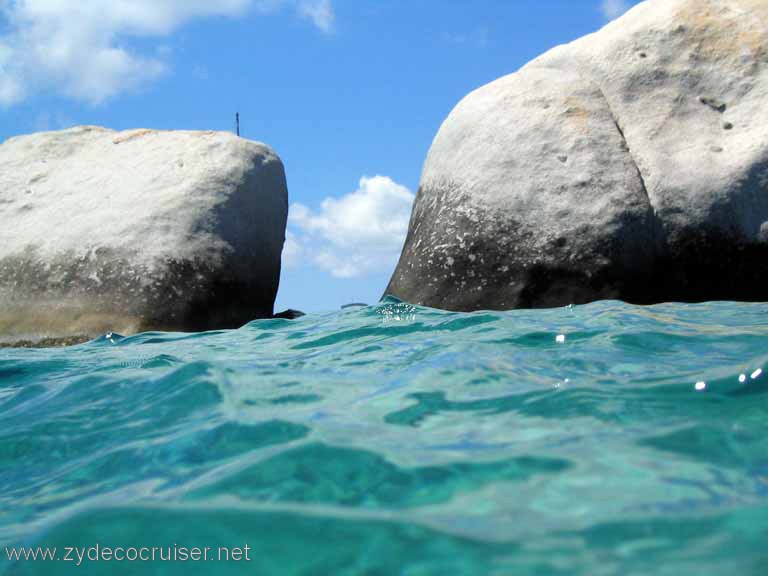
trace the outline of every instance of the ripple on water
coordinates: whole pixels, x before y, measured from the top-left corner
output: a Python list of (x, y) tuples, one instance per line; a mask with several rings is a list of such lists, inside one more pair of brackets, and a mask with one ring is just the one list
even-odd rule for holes
[[(257, 320), (235, 330), (188, 334), (154, 332), (125, 337), (114, 333), (79, 346), (50, 349), (0, 349), (0, 545), (251, 546), (253, 558), (247, 569), (262, 574), (701, 574), (762, 574), (768, 563), (768, 305), (723, 302), (692, 305), (667, 304), (643, 308), (610, 301), (559, 309), (465, 314), (443, 312), (386, 300), (381, 305), (286, 320)], [(180, 563), (155, 564), (152, 574), (242, 574), (242, 563)], [(70, 574), (67, 563), (0, 562), (1, 574)], [(91, 563), (83, 573), (131, 574), (134, 564)]]

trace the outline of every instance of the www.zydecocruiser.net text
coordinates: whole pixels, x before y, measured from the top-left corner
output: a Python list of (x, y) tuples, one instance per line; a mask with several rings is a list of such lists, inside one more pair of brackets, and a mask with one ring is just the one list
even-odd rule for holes
[(98, 545), (87, 547), (66, 546), (62, 547), (28, 547), (5, 548), (5, 559), (16, 562), (33, 561), (43, 562), (48, 561), (69, 562), (78, 567), (88, 562), (204, 562), (208, 561), (231, 562), (251, 562), (251, 547), (247, 544), (241, 547), (189, 547), (176, 545), (170, 546), (142, 546), (110, 547)]

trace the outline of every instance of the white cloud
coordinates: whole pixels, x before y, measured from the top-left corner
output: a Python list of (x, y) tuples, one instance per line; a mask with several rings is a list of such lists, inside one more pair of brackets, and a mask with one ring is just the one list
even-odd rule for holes
[(601, 7), (601, 11), (607, 20), (614, 20), (626, 12), (630, 7), (629, 3), (625, 0), (602, 0)]
[(301, 244), (294, 233), (289, 230), (286, 232), (286, 236), (282, 254), (282, 262), (285, 267), (293, 267), (298, 266), (301, 262), (303, 253), (303, 249)]
[(158, 50), (149, 55), (139, 53), (127, 44), (133, 38), (166, 36), (192, 19), (219, 16), (237, 17), (251, 8), (261, 12), (269, 12), (291, 4), (302, 17), (309, 17), (322, 31), (328, 31), (333, 23), (333, 10), (329, 0), (309, 3), (305, 0), (132, 0), (0, 0), (0, 105), (8, 106), (18, 103), (38, 91), (51, 90), (77, 100), (98, 104), (124, 91), (135, 89), (163, 74), (168, 67), (169, 50)]
[(299, 5), (299, 11), (302, 16), (312, 21), (316, 27), (324, 32), (328, 33), (332, 32), (335, 21), (335, 14), (330, 0), (302, 0)]
[(296, 203), (292, 205), (289, 213), (290, 241), (286, 241), (284, 260), (287, 266), (295, 266), (306, 261), (340, 278), (350, 278), (394, 269), (406, 236), (414, 195), (405, 187), (384, 176), (362, 177), (357, 190), (339, 198), (326, 198), (321, 204), (319, 211), (315, 211), (302, 204)]

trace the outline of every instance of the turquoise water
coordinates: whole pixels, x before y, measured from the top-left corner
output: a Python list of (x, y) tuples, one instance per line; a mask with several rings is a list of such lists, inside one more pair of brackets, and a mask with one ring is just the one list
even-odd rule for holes
[[(552, 310), (464, 314), (448, 313), (387, 301), (375, 306), (288, 320), (255, 321), (238, 330), (191, 334), (147, 333), (125, 338), (114, 335), (68, 349), (0, 349), (0, 574), (315, 574), (319, 575), (628, 574), (766, 574), (768, 570), (768, 373), (768, 323), (768, 304), (721, 303), (635, 307), (612, 301)], [(65, 549), (96, 547), (240, 548), (249, 545), (248, 558), (141, 562), (84, 559), (79, 567), (63, 558)], [(5, 546), (57, 547), (59, 560), (7, 561)]]

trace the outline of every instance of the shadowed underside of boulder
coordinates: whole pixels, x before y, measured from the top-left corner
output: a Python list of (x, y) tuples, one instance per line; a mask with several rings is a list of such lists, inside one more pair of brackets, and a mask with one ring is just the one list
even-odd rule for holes
[(405, 246), (386, 293), (416, 303), (453, 310), (500, 309), (556, 306), (612, 297), (638, 303), (721, 299), (768, 300), (768, 14), (768, 2), (753, 0), (648, 0), (597, 33), (552, 50), (521, 70), (468, 94), (442, 125), (426, 160)]
[(223, 133), (137, 130), (119, 133), (96, 127), (79, 127), (70, 130), (12, 138), (0, 146), (0, 343), (69, 343), (92, 338), (111, 331), (127, 334), (147, 330), (200, 330), (237, 327), (255, 318), (271, 316), (277, 288), (287, 212), (287, 192), (282, 162), (268, 147)]

